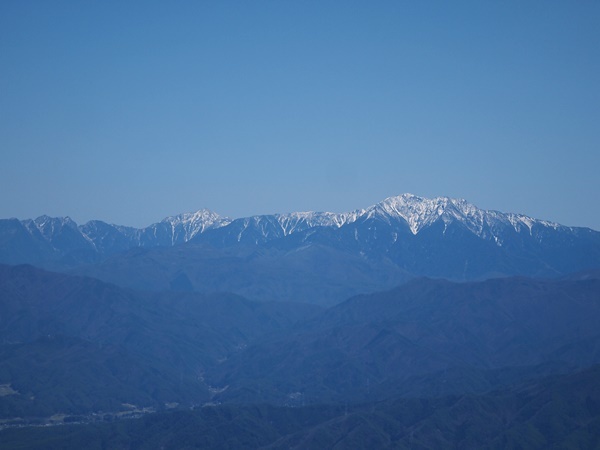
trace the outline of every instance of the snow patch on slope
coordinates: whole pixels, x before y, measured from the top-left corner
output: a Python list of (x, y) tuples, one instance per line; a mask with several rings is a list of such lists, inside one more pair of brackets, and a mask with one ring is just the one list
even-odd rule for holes
[(275, 217), (280, 226), (285, 236), (311, 228), (318, 227), (328, 227), (339, 228), (346, 224), (356, 221), (362, 211), (355, 211), (348, 213), (314, 212), (295, 212), (287, 214), (276, 214)]
[(431, 199), (421, 197), (411, 194), (404, 194), (394, 197), (390, 197), (381, 202), (366, 209), (365, 214), (367, 218), (376, 217), (389, 222), (401, 217), (407, 224), (414, 235), (441, 219), (446, 226), (455, 221), (459, 222), (476, 235), (485, 239), (493, 239), (498, 245), (502, 245), (501, 239), (498, 235), (500, 231), (510, 227), (517, 233), (527, 229), (530, 235), (535, 226), (550, 227), (554, 229), (562, 228), (560, 224), (534, 219), (524, 215), (494, 211), (482, 210), (463, 199), (454, 199), (447, 197), (438, 197)]
[(231, 221), (229, 218), (223, 217), (207, 209), (202, 209), (195, 212), (185, 213), (163, 219), (160, 223), (170, 225), (172, 232), (173, 241), (182, 240), (186, 242), (190, 240), (198, 234), (210, 229), (217, 228), (228, 225)]

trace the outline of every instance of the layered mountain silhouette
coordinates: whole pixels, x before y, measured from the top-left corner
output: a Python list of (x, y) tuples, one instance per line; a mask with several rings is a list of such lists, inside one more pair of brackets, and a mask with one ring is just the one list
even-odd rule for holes
[(237, 403), (269, 403), (282, 406), (338, 402), (365, 402), (404, 397), (433, 397), (488, 392), (503, 386), (549, 374), (567, 373), (600, 363), (600, 280), (594, 277), (581, 280), (543, 281), (518, 277), (467, 283), (419, 279), (390, 291), (355, 297), (326, 310), (309, 304), (253, 302), (232, 294), (144, 293), (127, 290), (94, 279), (54, 273), (27, 266), (0, 266), (0, 382), (5, 394), (0, 396), (0, 412), (4, 418), (48, 416), (59, 413), (78, 414), (119, 409), (122, 405), (133, 404), (160, 409), (170, 402), (190, 406), (214, 402)]
[(54, 270), (95, 277), (128, 288), (161, 291), (233, 292), (255, 300), (299, 301), (328, 305), (337, 303), (353, 295), (391, 288), (414, 277), (425, 276), (465, 281), (515, 275), (555, 277), (600, 267), (600, 232), (585, 228), (569, 227), (516, 214), (482, 210), (465, 201), (442, 197), (431, 199), (406, 194), (389, 198), (371, 207), (347, 213), (319, 213), (309, 212), (256, 216), (231, 220), (206, 210), (170, 217), (143, 230), (92, 221), (80, 226), (70, 219), (43, 216), (34, 220), (0, 219), (0, 262), (11, 264), (27, 263)]
[[(231, 220), (208, 210), (203, 210), (171, 217), (142, 229), (108, 224), (97, 219), (80, 226), (69, 218), (52, 218), (44, 215), (34, 220), (5, 219), (0, 221), (0, 257), (3, 263), (27, 263), (69, 265), (99, 260), (111, 255), (135, 248), (171, 247), (192, 241), (207, 243), (217, 248), (244, 245), (261, 245), (276, 241), (275, 246), (284, 248), (326, 241), (329, 245), (368, 251), (383, 250), (400, 262), (398, 252), (410, 245), (410, 235), (416, 243), (424, 244), (434, 238), (444, 243), (460, 238), (479, 242), (483, 249), (490, 245), (517, 257), (518, 250), (539, 250), (531, 256), (532, 260), (552, 257), (552, 251), (563, 250), (592, 243), (598, 246), (598, 232), (583, 228), (569, 227), (517, 214), (481, 210), (464, 200), (441, 197), (429, 199), (407, 194), (391, 197), (371, 207), (346, 213), (310, 212), (256, 216)], [(597, 248), (592, 248), (569, 263), (577, 265), (576, 269), (585, 268), (589, 263), (586, 258), (598, 257)], [(549, 264), (548, 271), (560, 272), (564, 264)], [(295, 235), (284, 244), (278, 241)]]
[(518, 277), (465, 283), (454, 283), (443, 280), (417, 279), (390, 291), (354, 297), (328, 310), (275, 339), (257, 343), (234, 355), (213, 371), (212, 384), (230, 386), (218, 398), (254, 403), (267, 396), (272, 403), (286, 404), (294, 392), (302, 393), (301, 401), (317, 399), (338, 402), (350, 399), (354, 401), (383, 400), (392, 396), (411, 397), (483, 392), (517, 380), (555, 371), (567, 371), (600, 363), (600, 331), (597, 326), (600, 315), (600, 278), (577, 281), (542, 281)]
[(332, 305), (353, 295), (389, 289), (412, 278), (424, 276), (463, 281), (517, 275), (540, 277), (556, 277), (600, 267), (600, 232), (585, 228), (569, 227), (516, 214), (482, 210), (465, 201), (443, 197), (430, 199), (406, 194), (389, 198), (371, 207), (347, 213), (318, 213), (310, 212), (257, 216), (232, 220), (206, 210), (171, 217), (141, 230), (93, 221), (80, 226), (68, 218), (51, 218), (44, 216), (34, 220), (0, 220), (0, 261), (11, 264), (28, 263), (55, 270), (94, 277), (128, 288), (159, 291), (233, 292), (255, 300), (296, 301)]
[(313, 305), (286, 303), (254, 303), (233, 294), (204, 295), (192, 293), (172, 293), (150, 294), (130, 291), (90, 278), (76, 277), (44, 271), (30, 266), (0, 266), (0, 385), (9, 386), (11, 395), (0, 396), (0, 417), (35, 417), (60, 413), (78, 414), (100, 410), (119, 411), (125, 403), (161, 408), (169, 401), (184, 405), (201, 404), (210, 400), (210, 387), (203, 379), (203, 373), (233, 352), (243, 349), (259, 335), (290, 327), (297, 321), (313, 315), (319, 309)]

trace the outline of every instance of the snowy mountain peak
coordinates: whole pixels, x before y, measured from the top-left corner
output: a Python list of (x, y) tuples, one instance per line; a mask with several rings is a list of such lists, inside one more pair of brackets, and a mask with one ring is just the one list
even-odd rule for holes
[(546, 227), (559, 228), (559, 224), (534, 219), (524, 215), (483, 210), (463, 199), (455, 199), (447, 197), (438, 197), (430, 199), (406, 193), (395, 197), (390, 197), (377, 204), (367, 208), (366, 213), (367, 217), (377, 217), (389, 222), (400, 217), (407, 222), (412, 233), (416, 235), (419, 231), (439, 220), (443, 221), (446, 225), (455, 221), (462, 223), (465, 227), (478, 236), (497, 239), (495, 231), (501, 227), (509, 227), (518, 232), (525, 230), (532, 234), (533, 225), (540, 225)]
[(180, 225), (191, 224), (202, 225), (204, 229), (212, 228), (216, 226), (222, 226), (231, 222), (230, 218), (223, 217), (212, 211), (207, 209), (201, 209), (195, 212), (184, 213), (174, 216), (170, 216), (162, 220), (163, 223), (169, 223), (173, 225)]
[(447, 221), (454, 219), (469, 222), (480, 220), (482, 212), (475, 206), (462, 199), (454, 199), (447, 197), (438, 197), (431, 199), (421, 197), (407, 193), (394, 197), (390, 197), (371, 207), (366, 210), (367, 217), (372, 217), (376, 216), (388, 221), (400, 217), (404, 219), (408, 224), (412, 233), (417, 234), (420, 230), (441, 218)]
[(180, 236), (185, 243), (198, 234), (210, 229), (222, 227), (231, 223), (231, 219), (221, 216), (214, 212), (207, 209), (201, 209), (195, 212), (185, 213), (163, 219), (160, 223), (170, 225), (173, 233), (173, 242), (178, 241)]
[[(319, 212), (296, 212), (285, 214), (276, 214), (268, 217), (270, 222), (279, 224), (281, 234), (284, 236), (316, 227), (329, 227), (338, 228), (361, 219), (377, 218), (391, 224), (400, 220), (407, 223), (410, 230), (414, 235), (436, 222), (441, 220), (446, 226), (453, 222), (459, 222), (477, 236), (488, 239), (495, 239), (498, 244), (497, 230), (511, 228), (518, 232), (525, 231), (531, 234), (533, 225), (541, 225), (556, 228), (558, 224), (538, 220), (522, 215), (482, 210), (465, 200), (446, 197), (425, 198), (409, 193), (388, 198), (368, 208), (345, 213)], [(267, 216), (257, 216), (252, 219), (258, 224), (263, 221)]]
[(59, 232), (65, 228), (69, 228), (74, 230), (78, 230), (78, 225), (69, 217), (60, 217), (56, 218), (44, 215), (33, 220), (35, 227), (39, 230), (41, 234), (47, 238)]
[(73, 227), (77, 227), (77, 225), (69, 216), (63, 217), (52, 217), (45, 215), (43, 215), (33, 220), (38, 227), (55, 226), (65, 226), (65, 225)]

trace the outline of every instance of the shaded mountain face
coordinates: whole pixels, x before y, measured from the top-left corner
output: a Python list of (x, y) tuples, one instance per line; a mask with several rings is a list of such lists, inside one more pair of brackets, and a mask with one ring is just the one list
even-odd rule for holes
[[(83, 415), (100, 410), (113, 413), (133, 405), (160, 409), (175, 402), (182, 407), (219, 403), (238, 404), (259, 403), (286, 406), (284, 417), (302, 410), (295, 426), (277, 435), (283, 445), (305, 441), (316, 447), (314, 436), (303, 434), (304, 428), (335, 435), (334, 421), (349, 433), (366, 417), (374, 430), (387, 426), (377, 421), (384, 417), (406, 417), (415, 407), (420, 413), (404, 424), (427, 446), (432, 435), (419, 429), (446, 420), (448, 427), (459, 427), (468, 417), (477, 418), (484, 411), (495, 433), (503, 434), (503, 413), (520, 414), (519, 423), (545, 427), (515, 403), (492, 394), (492, 403), (464, 394), (479, 394), (547, 375), (568, 373), (600, 363), (600, 281), (593, 271), (564, 280), (542, 281), (518, 277), (463, 283), (418, 278), (390, 291), (354, 297), (327, 310), (312, 305), (280, 302), (256, 303), (232, 294), (204, 295), (186, 292), (140, 293), (88, 278), (48, 272), (31, 266), (0, 266), (0, 419), (48, 417), (56, 413)], [(534, 411), (557, 412), (545, 407), (554, 391), (532, 385), (509, 394)], [(212, 426), (224, 425), (244, 407), (232, 405), (214, 410)], [(597, 392), (587, 387), (573, 393), (595, 411)], [(236, 428), (265, 422), (247, 412)], [(355, 413), (356, 422), (346, 423), (343, 418)], [(443, 412), (463, 421), (444, 419)], [(580, 383), (590, 382), (591, 375), (584, 375)], [(469, 416), (461, 405), (472, 409), (474, 415)], [(338, 406), (317, 407), (313, 405), (334, 403)]]
[(132, 292), (97, 280), (48, 272), (29, 266), (0, 266), (0, 385), (9, 386), (14, 395), (0, 396), (0, 417), (53, 415), (62, 412), (72, 414), (121, 408), (123, 403), (160, 407), (169, 401), (188, 405), (204, 403), (210, 399), (210, 387), (203, 379), (203, 373), (210, 367), (246, 346), (260, 335), (291, 327), (294, 323), (316, 313), (318, 307), (288, 303), (254, 303), (233, 294), (203, 295), (192, 293), (170, 293), (152, 294)]
[(26, 262), (50, 268), (88, 275), (131, 288), (160, 290), (229, 291), (258, 300), (281, 300), (304, 301), (328, 305), (337, 303), (352, 295), (390, 288), (413, 277), (424, 276), (461, 280), (473, 280), (512, 275), (552, 277), (600, 267), (600, 233), (586, 228), (567, 227), (517, 214), (484, 211), (465, 201), (443, 197), (430, 199), (405, 194), (389, 198), (368, 208), (342, 214), (306, 212), (257, 216), (231, 220), (206, 210), (171, 217), (143, 229), (129, 228), (93, 221), (79, 227), (70, 219), (40, 218), (23, 222), (13, 219), (0, 221), (0, 260), (11, 264)]
[[(206, 210), (172, 217), (141, 230), (93, 221), (81, 226), (66, 217), (0, 221), (0, 261), (27, 261), (72, 273), (52, 273), (32, 266), (0, 266), (0, 429), (10, 420), (38, 421), (58, 413), (90, 417), (99, 410), (115, 414), (138, 407), (178, 405), (189, 412), (173, 416), (179, 432), (191, 423), (196, 429), (221, 431), (196, 435), (209, 447), (218, 447), (224, 429), (231, 430), (227, 446), (330, 447), (339, 444), (349, 447), (481, 447), (481, 442), (542, 448), (553, 442), (576, 447), (584, 438), (591, 449), (597, 442), (598, 398), (597, 367), (574, 378), (541, 383), (540, 376), (566, 374), (600, 363), (600, 233), (589, 229), (565, 227), (519, 215), (480, 210), (465, 201), (446, 198), (425, 199), (406, 194), (351, 213), (296, 213), (229, 220)], [(170, 419), (159, 419), (150, 430), (157, 432), (150, 446), (163, 439)], [(489, 392), (528, 380), (532, 384), (498, 394)], [(190, 412), (189, 407), (221, 402), (229, 405)], [(553, 282), (521, 276), (556, 276)], [(456, 280), (419, 279), (420, 274)], [(0, 444), (11, 430), (0, 430)], [(277, 406), (239, 406), (250, 402)], [(110, 430), (104, 444), (116, 435)]]
[(294, 393), (301, 393), (305, 401), (381, 400), (394, 396), (415, 396), (485, 391), (506, 383), (545, 373), (559, 372), (600, 363), (600, 280), (564, 281), (539, 281), (522, 278), (505, 278), (473, 283), (452, 283), (447, 281), (425, 279), (415, 280), (391, 291), (355, 297), (334, 307), (282, 337), (250, 346), (215, 368), (210, 377), (213, 384), (230, 386), (219, 398), (252, 403), (265, 396), (273, 403), (286, 404)]
[(0, 220), (0, 262), (11, 264), (29, 263), (42, 266), (59, 268), (72, 267), (81, 264), (100, 261), (108, 256), (135, 248), (170, 247), (189, 241), (198, 234), (209, 229), (229, 224), (230, 220), (208, 210), (200, 210), (194, 213), (186, 213), (166, 218), (162, 221), (141, 229), (109, 224), (96, 219), (79, 226), (70, 217), (62, 218), (52, 218), (44, 215), (34, 220), (19, 221), (15, 219)]
[(185, 290), (205, 293), (222, 292), (232, 292), (252, 300), (267, 301), (286, 301), (312, 303), (324, 306), (335, 304), (359, 292), (373, 292), (383, 287), (390, 288), (409, 279), (410, 275), (385, 258), (379, 259), (367, 258), (341, 249), (320, 244), (306, 245), (289, 250), (272, 247), (243, 246), (232, 248), (215, 248), (209, 245), (191, 243), (182, 246), (148, 250), (133, 250), (123, 255), (117, 255), (99, 264), (72, 269), (72, 273), (90, 276), (133, 289), (158, 291), (171, 290)]

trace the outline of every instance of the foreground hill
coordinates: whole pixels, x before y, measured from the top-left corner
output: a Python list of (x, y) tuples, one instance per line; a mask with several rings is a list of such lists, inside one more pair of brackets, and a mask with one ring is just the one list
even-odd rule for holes
[(169, 293), (149, 294), (129, 291), (89, 278), (76, 277), (48, 272), (29, 266), (0, 266), (0, 383), (10, 395), (0, 395), (0, 416), (5, 417), (24, 417), (47, 416), (57, 413), (81, 413), (102, 410), (121, 409), (122, 403), (163, 408), (165, 403), (200, 404), (211, 399), (210, 386), (203, 381), (203, 372), (233, 352), (238, 351), (261, 335), (284, 329), (316, 312), (315, 306), (278, 303), (254, 303), (235, 295), (227, 294), (204, 295), (189, 293)]
[(521, 278), (505, 278), (480, 282), (454, 283), (443, 280), (418, 279), (387, 292), (354, 297), (301, 324), (292, 332), (251, 345), (215, 368), (210, 374), (211, 383), (229, 388), (216, 397), (223, 401), (254, 402), (266, 400), (278, 404), (295, 404), (318, 401), (359, 401), (380, 400), (395, 396), (442, 395), (452, 393), (483, 392), (513, 381), (600, 363), (600, 279), (544, 281)]
[(519, 277), (463, 283), (418, 278), (390, 291), (354, 297), (326, 310), (307, 304), (253, 302), (233, 294), (155, 293), (130, 291), (94, 279), (47, 272), (30, 266), (0, 266), (0, 420), (45, 423), (55, 415), (85, 422), (97, 411), (108, 417), (145, 408), (187, 407), (217, 402), (233, 404), (270, 404), (280, 406), (371, 403), (397, 398), (427, 398), (481, 394), (519, 382), (536, 379), (551, 374), (566, 374), (600, 363), (600, 281), (590, 272), (562, 280), (536, 280)]
[(0, 449), (58, 449), (101, 448), (174, 449), (208, 448), (289, 449), (324, 448), (346, 449), (365, 448), (426, 449), (430, 448), (449, 449), (504, 449), (508, 448), (553, 449), (565, 448), (596, 449), (600, 444), (600, 365), (587, 370), (564, 376), (551, 377), (484, 395), (466, 395), (424, 399), (389, 399), (383, 402), (344, 406), (320, 405), (292, 408), (263, 405), (255, 406), (226, 405), (205, 407), (196, 410), (150, 415), (138, 420), (129, 420), (111, 424), (19, 429), (0, 430)]
[(501, 276), (520, 275), (540, 277), (562, 276), (577, 271), (600, 268), (600, 233), (586, 228), (568, 227), (518, 214), (482, 210), (463, 200), (442, 197), (430, 199), (406, 194), (389, 198), (375, 205), (347, 213), (305, 212), (256, 216), (231, 220), (206, 210), (170, 217), (143, 229), (136, 229), (93, 221), (80, 226), (68, 218), (40, 217), (34, 220), (0, 219), (0, 263), (24, 263), (91, 276), (129, 288), (163, 290), (191, 290), (201, 292), (229, 291), (257, 300), (298, 301), (332, 305), (353, 295), (391, 288), (413, 277), (425, 276), (461, 280), (474, 280)]

